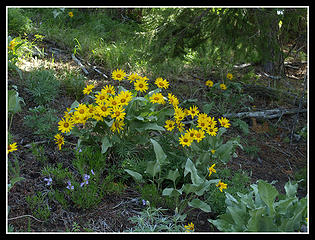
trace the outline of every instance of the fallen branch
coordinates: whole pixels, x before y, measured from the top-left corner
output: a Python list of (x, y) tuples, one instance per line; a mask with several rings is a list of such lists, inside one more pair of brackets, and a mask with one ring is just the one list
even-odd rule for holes
[(108, 76), (96, 68), (96, 66), (92, 66), (88, 61), (87, 64), (93, 68), (93, 70), (102, 75), (103, 77), (108, 78)]
[(227, 114), (223, 115), (223, 117), (230, 118), (251, 118), (270, 119), (279, 117), (286, 114), (291, 114), (305, 112), (308, 110), (306, 109), (272, 109), (270, 110), (259, 111), (253, 112), (244, 112), (232, 114)]
[(76, 58), (74, 54), (72, 54), (72, 59), (79, 65), (86, 75), (90, 74), (89, 73), (80, 61)]

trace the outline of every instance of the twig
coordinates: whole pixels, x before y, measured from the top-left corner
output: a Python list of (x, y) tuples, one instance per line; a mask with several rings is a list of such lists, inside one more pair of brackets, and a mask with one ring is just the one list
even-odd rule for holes
[(21, 215), (23, 216), (12, 217), (14, 218), (9, 218), (8, 221), (17, 219), (25, 217), (31, 217), (37, 221), (41, 222), (45, 222), (46, 221), (42, 221), (31, 215)]
[(74, 54), (72, 54), (72, 59), (79, 65), (86, 75), (90, 74), (89, 73), (80, 61), (76, 58)]

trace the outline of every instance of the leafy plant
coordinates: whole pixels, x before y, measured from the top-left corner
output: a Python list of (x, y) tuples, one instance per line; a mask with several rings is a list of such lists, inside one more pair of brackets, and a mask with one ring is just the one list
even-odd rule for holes
[(26, 198), (25, 198), (28, 205), (34, 216), (35, 217), (42, 220), (47, 221), (50, 216), (50, 209), (48, 204), (45, 199), (44, 195), (40, 192), (38, 192), (32, 196), (26, 196)]
[(79, 72), (74, 70), (68, 71), (66, 70), (58, 77), (66, 92), (69, 96), (74, 97), (76, 98), (74, 99), (80, 100), (83, 98), (83, 94), (82, 92), (85, 86), (86, 77)]
[(226, 197), (225, 201), (227, 206), (226, 213), (219, 216), (216, 220), (208, 219), (208, 221), (217, 227), (220, 231), (233, 232), (288, 232), (299, 231), (306, 218), (307, 210), (307, 198), (297, 199), (296, 194), (298, 183), (293, 184), (290, 181), (285, 184), (286, 195), (280, 195), (274, 186), (262, 180), (258, 180), (258, 184), (252, 184), (251, 187), (253, 190), (247, 194), (238, 193), (238, 199), (234, 198), (230, 193), (225, 193)]
[(8, 109), (9, 117), (11, 117), (9, 125), (9, 129), (7, 130), (10, 130), (14, 115), (22, 110), (21, 107), (21, 103), (25, 104), (24, 99), (21, 97), (19, 97), (19, 94), (17, 90), (17, 88), (15, 85), (15, 90), (11, 89), (12, 90), (8, 90)]
[(172, 217), (163, 215), (162, 211), (164, 211), (168, 209), (157, 208), (149, 206), (145, 209), (141, 211), (140, 215), (134, 216), (129, 218), (128, 220), (135, 225), (131, 228), (126, 231), (129, 232), (183, 232), (186, 230), (185, 229), (181, 223), (182, 223), (178, 215), (170, 216)]
[(34, 108), (29, 108), (29, 114), (24, 117), (24, 122), (27, 127), (31, 128), (34, 132), (34, 134), (38, 135), (44, 138), (52, 138), (56, 133), (55, 126), (57, 119), (56, 112), (57, 114), (56, 110), (55, 110), (41, 105)]
[(47, 104), (55, 99), (59, 92), (60, 83), (56, 77), (55, 78), (55, 74), (53, 70), (48, 70), (41, 68), (31, 72), (27, 75), (26, 84), (26, 90), (29, 92), (36, 104), (41, 105)]

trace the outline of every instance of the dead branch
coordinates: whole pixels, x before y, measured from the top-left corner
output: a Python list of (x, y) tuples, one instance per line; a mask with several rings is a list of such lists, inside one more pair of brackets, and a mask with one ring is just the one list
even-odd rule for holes
[(269, 110), (260, 111), (252, 112), (244, 112), (232, 114), (227, 114), (223, 115), (223, 117), (230, 118), (249, 118), (266, 119), (270, 119), (279, 117), (286, 114), (290, 114), (306, 112), (308, 110), (306, 109), (273, 109)]
[(86, 75), (90, 74), (89, 73), (80, 61), (76, 58), (74, 54), (72, 54), (72, 59), (79, 65)]

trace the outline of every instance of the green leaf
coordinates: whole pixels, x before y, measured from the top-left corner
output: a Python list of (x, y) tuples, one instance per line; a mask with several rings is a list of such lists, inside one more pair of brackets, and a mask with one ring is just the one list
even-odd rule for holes
[(20, 181), (25, 180), (25, 178), (21, 177), (16, 177), (12, 179), (11, 179), (10, 183), (8, 185), (8, 191), (10, 191), (15, 184)]
[(198, 199), (193, 199), (192, 201), (188, 202), (188, 205), (195, 208), (198, 208), (205, 212), (211, 212), (211, 210), (210, 206), (206, 203)]
[(191, 177), (192, 183), (198, 185), (202, 183), (203, 181), (203, 179), (198, 176), (197, 170), (193, 162), (188, 158), (187, 159), (184, 172), (184, 176), (186, 176), (189, 172), (191, 173)]
[(135, 180), (135, 181), (139, 181), (139, 182), (143, 181), (143, 179), (142, 175), (134, 171), (128, 169), (124, 169), (127, 173), (131, 175)]
[(147, 165), (146, 173), (150, 174), (153, 177), (155, 177), (157, 173), (159, 173), (161, 171), (160, 164), (158, 161), (149, 161), (148, 160)]
[(78, 107), (80, 103), (76, 100), (72, 103), (71, 108), (72, 109), (74, 109)]
[(21, 108), (20, 101), (24, 102), (23, 99), (18, 96), (19, 95), (18, 92), (12, 89), (10, 90), (8, 90), (8, 111), (14, 114), (21, 111)]
[(227, 206), (227, 213), (228, 211), (231, 215), (234, 221), (236, 226), (241, 230), (239, 231), (244, 231), (245, 229), (245, 224), (247, 212), (246, 214), (246, 208), (243, 208), (238, 206), (232, 207), (234, 206)]
[(169, 170), (168, 174), (166, 178), (167, 179), (172, 180), (174, 183), (174, 185), (176, 180), (180, 175), (178, 169), (174, 170), (173, 172), (173, 170)]
[(214, 107), (215, 102), (211, 102), (213, 103), (208, 103), (204, 105), (203, 106), (202, 108), (204, 113), (209, 114), (211, 109), (212, 109), (213, 105)]
[(104, 136), (101, 141), (102, 144), (101, 151), (102, 154), (106, 152), (110, 146), (111, 148), (112, 146), (112, 144), (106, 136)]
[(296, 195), (297, 190), (298, 188), (298, 184), (296, 183), (297, 184), (292, 184), (291, 181), (288, 181), (285, 185), (284, 187), (286, 192), (286, 196), (289, 197), (295, 197)]
[(258, 183), (258, 192), (262, 200), (268, 207), (270, 211), (270, 215), (273, 216), (274, 214), (274, 203), (275, 199), (278, 195), (279, 194), (275, 187), (265, 181), (259, 180)]
[(164, 152), (162, 148), (158, 142), (151, 138), (150, 140), (153, 145), (155, 154), (156, 156), (157, 161), (161, 163), (162, 164), (163, 164), (165, 160), (167, 157), (167, 156)]
[(277, 227), (273, 221), (273, 217), (267, 215), (266, 208), (264, 207), (260, 207), (262, 208), (255, 209), (251, 211), (250, 212), (251, 217), (248, 222), (247, 229), (247, 231), (252, 232), (273, 232), (277, 231)]
[(165, 196), (176, 197), (182, 194), (181, 190), (179, 190), (172, 188), (166, 188), (162, 191), (162, 195)]

